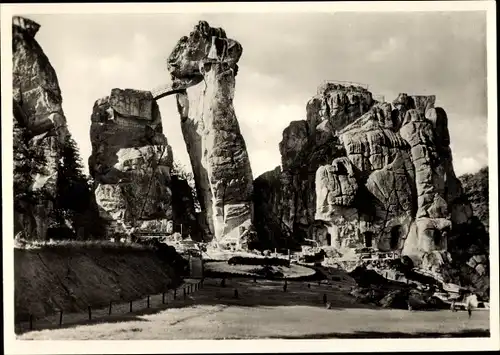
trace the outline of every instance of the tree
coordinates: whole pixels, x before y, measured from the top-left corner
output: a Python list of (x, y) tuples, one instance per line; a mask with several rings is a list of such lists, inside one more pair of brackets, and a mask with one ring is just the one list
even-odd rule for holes
[(57, 165), (57, 174), (56, 197), (54, 208), (54, 217), (57, 222), (62, 225), (65, 220), (69, 220), (73, 226), (77, 227), (75, 221), (78, 215), (82, 215), (89, 209), (91, 200), (91, 187), (87, 177), (84, 173), (82, 160), (76, 143), (72, 137), (68, 135), (63, 143), (59, 148), (59, 154), (60, 158)]
[(488, 166), (482, 168), (477, 172), (473, 174), (465, 174), (459, 177), (465, 195), (472, 206), (474, 213), (487, 228), (489, 228), (489, 175)]
[(76, 143), (69, 135), (60, 149), (60, 159), (58, 163), (58, 187), (57, 191), (59, 206), (64, 209), (74, 211), (81, 211), (87, 207), (89, 191), (89, 186), (87, 178), (83, 172), (83, 165)]
[(193, 199), (195, 210), (195, 212), (201, 212), (201, 206), (197, 195), (194, 177), (193, 173), (187, 170), (185, 166), (178, 162), (174, 160), (171, 172), (172, 175), (175, 175), (182, 179), (186, 180), (191, 189), (191, 192)]
[(36, 145), (31, 141), (32, 135), (28, 129), (19, 123), (18, 119), (14, 119), (13, 149), (14, 171), (14, 202), (16, 211), (23, 211), (25, 203), (32, 205), (36, 204), (47, 193), (43, 190), (33, 191), (32, 186), (36, 173), (43, 173), (46, 162), (46, 158), (43, 149)]

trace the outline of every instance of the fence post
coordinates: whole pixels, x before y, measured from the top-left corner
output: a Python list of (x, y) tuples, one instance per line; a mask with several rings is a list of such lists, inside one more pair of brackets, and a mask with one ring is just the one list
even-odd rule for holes
[(162, 295), (162, 304), (165, 304), (165, 292), (163, 292)]
[(150, 295), (148, 295), (147, 298), (147, 308), (150, 308)]
[(183, 296), (185, 300), (186, 297), (186, 288), (183, 288)]
[(177, 289), (174, 289), (174, 300), (176, 300), (176, 293)]
[(130, 312), (132, 312), (132, 301), (130, 301)]
[(92, 316), (91, 307), (89, 304), (88, 309), (89, 320), (91, 320)]
[(63, 325), (62, 324), (63, 318), (63, 311), (61, 308), (60, 313), (59, 322), (59, 326)]
[(323, 294), (323, 303), (326, 304), (327, 302), (327, 295), (325, 294)]
[(29, 317), (30, 326), (30, 330), (33, 330), (33, 316), (31, 313)]

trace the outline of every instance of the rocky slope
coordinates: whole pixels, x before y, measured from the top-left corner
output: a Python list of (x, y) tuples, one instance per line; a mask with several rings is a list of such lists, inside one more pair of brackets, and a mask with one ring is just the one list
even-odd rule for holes
[(282, 158), (281, 167), (260, 176), (254, 182), (254, 202), (259, 215), (273, 215), (277, 225), (284, 224), (287, 228), (270, 228), (268, 223), (254, 219), (258, 231), (264, 243), (289, 237), (299, 240), (307, 237), (318, 241), (324, 245), (331, 245), (344, 254), (355, 248), (372, 247), (382, 251), (397, 251), (412, 258), (416, 265), (440, 273), (445, 273), (449, 253), (458, 260), (477, 254), (480, 250), (461, 252), (474, 245), (480, 249), (485, 247), (484, 237), (473, 237), (480, 232), (480, 226), (476, 225), (471, 206), (458, 179), (454, 173), (446, 113), (442, 108), (434, 107), (435, 97), (400, 94), (392, 104), (374, 101), (366, 88), (327, 82), (307, 104), (307, 120), (291, 122), (283, 133), (283, 139), (279, 146)]
[[(32, 175), (33, 183), (29, 182), (29, 189), (33, 191), (46, 191), (48, 197), (33, 204), (18, 201), (20, 206), (14, 210), (15, 226), (15, 234), (23, 232), (25, 238), (46, 240), (50, 221), (49, 216), (53, 208), (57, 178), (57, 162), (60, 158), (59, 148), (69, 134), (66, 123), (66, 119), (62, 107), (62, 98), (56, 73), (49, 60), (36, 40), (35, 36), (40, 27), (37, 23), (25, 18), (14, 16), (12, 27), (13, 69), (13, 87), (14, 121), (21, 127), (27, 131), (29, 135), (27, 144), (40, 150), (44, 158), (44, 165), (40, 172)], [(17, 140), (18, 135), (14, 134), (14, 145), (23, 143)], [(26, 177), (14, 176), (14, 180)]]
[(167, 60), (173, 83), (172, 87), (180, 90), (176, 95), (182, 130), (191, 162), (198, 196), (203, 214), (205, 234), (220, 244), (238, 239), (243, 230), (250, 227), (252, 215), (252, 174), (245, 142), (241, 134), (233, 105), (235, 79), (238, 69), (237, 63), (242, 53), (242, 47), (238, 42), (227, 37), (224, 30), (210, 27), (208, 23), (201, 21), (189, 35), (181, 38)]
[(134, 228), (136, 232), (167, 232), (169, 223), (173, 219), (172, 204), (172, 195), (170, 187), (170, 172), (173, 162), (172, 151), (162, 131), (161, 117), (157, 103), (149, 91), (113, 89), (109, 96), (96, 101), (91, 118), (92, 122), (90, 132), (92, 147), (92, 153), (89, 159), (89, 171), (95, 182), (95, 195), (101, 217), (108, 222), (108, 234), (128, 232)]

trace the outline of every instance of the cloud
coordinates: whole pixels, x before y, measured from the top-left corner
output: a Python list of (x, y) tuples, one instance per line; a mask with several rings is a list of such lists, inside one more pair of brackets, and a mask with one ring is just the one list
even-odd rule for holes
[(404, 47), (404, 42), (399, 40), (395, 37), (391, 37), (383, 43), (381, 47), (376, 49), (367, 55), (367, 59), (373, 62), (377, 62), (385, 60), (396, 52), (396, 50), (402, 50)]
[(454, 162), (454, 166), (456, 175), (459, 176), (468, 173), (475, 173), (483, 167), (488, 165), (487, 157), (483, 155), (477, 156), (468, 156), (462, 157), (457, 161)]
[[(436, 94), (439, 105), (449, 112), (449, 125), (456, 171), (467, 171), (487, 161), (486, 124), (486, 73), (485, 16), (480, 13), (345, 13), (203, 14), (55, 15), (39, 15), (32, 17), (42, 25), (36, 37), (57, 72), (63, 96), (63, 104), (69, 127), (81, 149), (82, 159), (86, 161), (91, 151), (89, 134), (91, 110), (95, 100), (106, 95), (115, 87), (149, 90), (165, 83), (169, 78), (164, 62), (180, 36), (187, 35), (199, 19), (207, 19), (212, 25), (224, 27), (227, 34), (241, 42), (243, 49), (239, 73), (236, 78), (235, 109), (248, 150), (255, 176), (280, 164), (278, 145), (282, 138), (282, 131), (291, 121), (304, 119), (306, 103), (321, 82), (328, 79), (355, 81), (369, 84), (374, 94), (384, 95), (391, 102), (399, 92), (418, 94)], [(159, 102), (165, 134), (173, 148), (175, 157), (189, 167), (189, 163), (174, 98), (165, 98)]]

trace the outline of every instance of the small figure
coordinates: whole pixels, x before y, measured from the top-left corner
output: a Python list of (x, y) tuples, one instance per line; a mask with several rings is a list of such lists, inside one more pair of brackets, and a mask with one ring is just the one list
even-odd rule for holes
[(325, 294), (323, 294), (323, 303), (326, 304), (327, 302), (327, 295)]
[(237, 299), (239, 298), (238, 290), (236, 288), (234, 291), (234, 298)]
[(467, 308), (469, 319), (471, 318), (472, 312), (472, 306), (470, 302), (467, 303)]
[(455, 309), (455, 301), (454, 299), (451, 303), (450, 310), (453, 312), (457, 311)]
[(221, 281), (220, 285), (221, 287), (225, 287), (226, 285), (226, 281), (224, 277)]
[(311, 286), (309, 282), (307, 286), (310, 290), (310, 288)]

